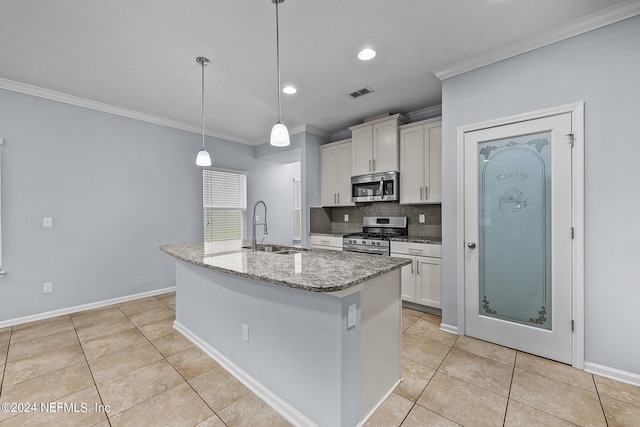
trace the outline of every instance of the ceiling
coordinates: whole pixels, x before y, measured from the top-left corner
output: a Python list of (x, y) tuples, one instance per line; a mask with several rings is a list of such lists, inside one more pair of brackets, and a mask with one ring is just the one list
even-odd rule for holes
[[(32, 0), (26, 1), (0, 0), (0, 79), (34, 86), (183, 124), (188, 129), (198, 130), (201, 125), (201, 70), (194, 58), (203, 55), (212, 61), (206, 69), (207, 133), (254, 145), (267, 142), (271, 127), (277, 120), (275, 6), (270, 0), (194, 0), (184, 1), (152, 0)], [(293, 84), (298, 90), (297, 95), (282, 95), (283, 122), (292, 130), (307, 125), (329, 135), (370, 117), (385, 112), (407, 112), (441, 103), (441, 84), (433, 71), (488, 53), (519, 40), (538, 37), (588, 15), (625, 2), (619, 0), (288, 0), (279, 5), (282, 84)], [(362, 47), (373, 47), (379, 55), (369, 62), (359, 61), (355, 56)], [(355, 99), (348, 94), (366, 86), (375, 92)]]

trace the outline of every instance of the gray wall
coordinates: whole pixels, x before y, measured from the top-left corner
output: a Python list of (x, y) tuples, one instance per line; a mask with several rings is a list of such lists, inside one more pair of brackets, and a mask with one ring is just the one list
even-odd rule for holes
[[(203, 240), (201, 169), (193, 163), (201, 141), (200, 135), (0, 89), (0, 135), (6, 139), (2, 148), (2, 187), (3, 267), (9, 274), (0, 280), (0, 321), (46, 312), (167, 287), (174, 285), (174, 260), (159, 251), (159, 245)], [(212, 154), (214, 167), (248, 171), (248, 186), (250, 209), (255, 198), (261, 198), (274, 183), (288, 183), (289, 189), (296, 168), (254, 158), (254, 147), (207, 137), (207, 148)], [(292, 239), (292, 224), (282, 225), (276, 218), (292, 218), (293, 200), (288, 190), (279, 197), (268, 199), (270, 218), (275, 219), (269, 232), (274, 239)], [(53, 282), (53, 293), (42, 294), (43, 282)], [(53, 228), (42, 228), (44, 216), (53, 216)]]
[(640, 342), (637, 338), (637, 312), (640, 305), (640, 244), (640, 227), (637, 222), (640, 217), (640, 169), (637, 162), (640, 157), (640, 80), (639, 76), (640, 64), (640, 16), (445, 80), (443, 88), (443, 323), (457, 325), (456, 294), (456, 246), (463, 236), (456, 236), (456, 178), (458, 173), (456, 161), (456, 130), (459, 126), (581, 101), (585, 101), (585, 361), (640, 375)]

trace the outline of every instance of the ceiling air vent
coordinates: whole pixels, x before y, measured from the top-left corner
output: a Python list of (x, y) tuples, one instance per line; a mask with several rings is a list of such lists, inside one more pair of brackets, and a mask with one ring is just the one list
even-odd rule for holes
[(353, 92), (349, 94), (352, 98), (356, 98), (361, 96), (364, 95), (375, 92), (374, 91), (374, 90), (369, 87), (365, 87), (361, 89)]

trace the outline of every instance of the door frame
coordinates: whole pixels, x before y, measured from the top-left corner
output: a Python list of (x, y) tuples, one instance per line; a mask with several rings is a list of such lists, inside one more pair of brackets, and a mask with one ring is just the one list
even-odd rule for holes
[(572, 221), (574, 232), (574, 236), (571, 247), (572, 251), (572, 263), (571, 267), (572, 283), (572, 308), (574, 327), (572, 338), (572, 366), (578, 369), (584, 369), (584, 246), (584, 102), (580, 102), (536, 111), (457, 127), (457, 246), (456, 250), (457, 272), (457, 329), (459, 335), (466, 335), (465, 302), (465, 236), (464, 232), (465, 216), (465, 197), (464, 190), (465, 180), (464, 143), (465, 133), (519, 122), (528, 121), (565, 113), (571, 113), (573, 140), (571, 182), (572, 190)]

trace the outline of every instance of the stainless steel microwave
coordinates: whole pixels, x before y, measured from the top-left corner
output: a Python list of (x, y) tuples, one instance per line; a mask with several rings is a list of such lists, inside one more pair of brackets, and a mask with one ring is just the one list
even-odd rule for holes
[(353, 202), (395, 201), (399, 200), (399, 172), (386, 172), (384, 173), (378, 173), (356, 176), (351, 177), (352, 199)]

